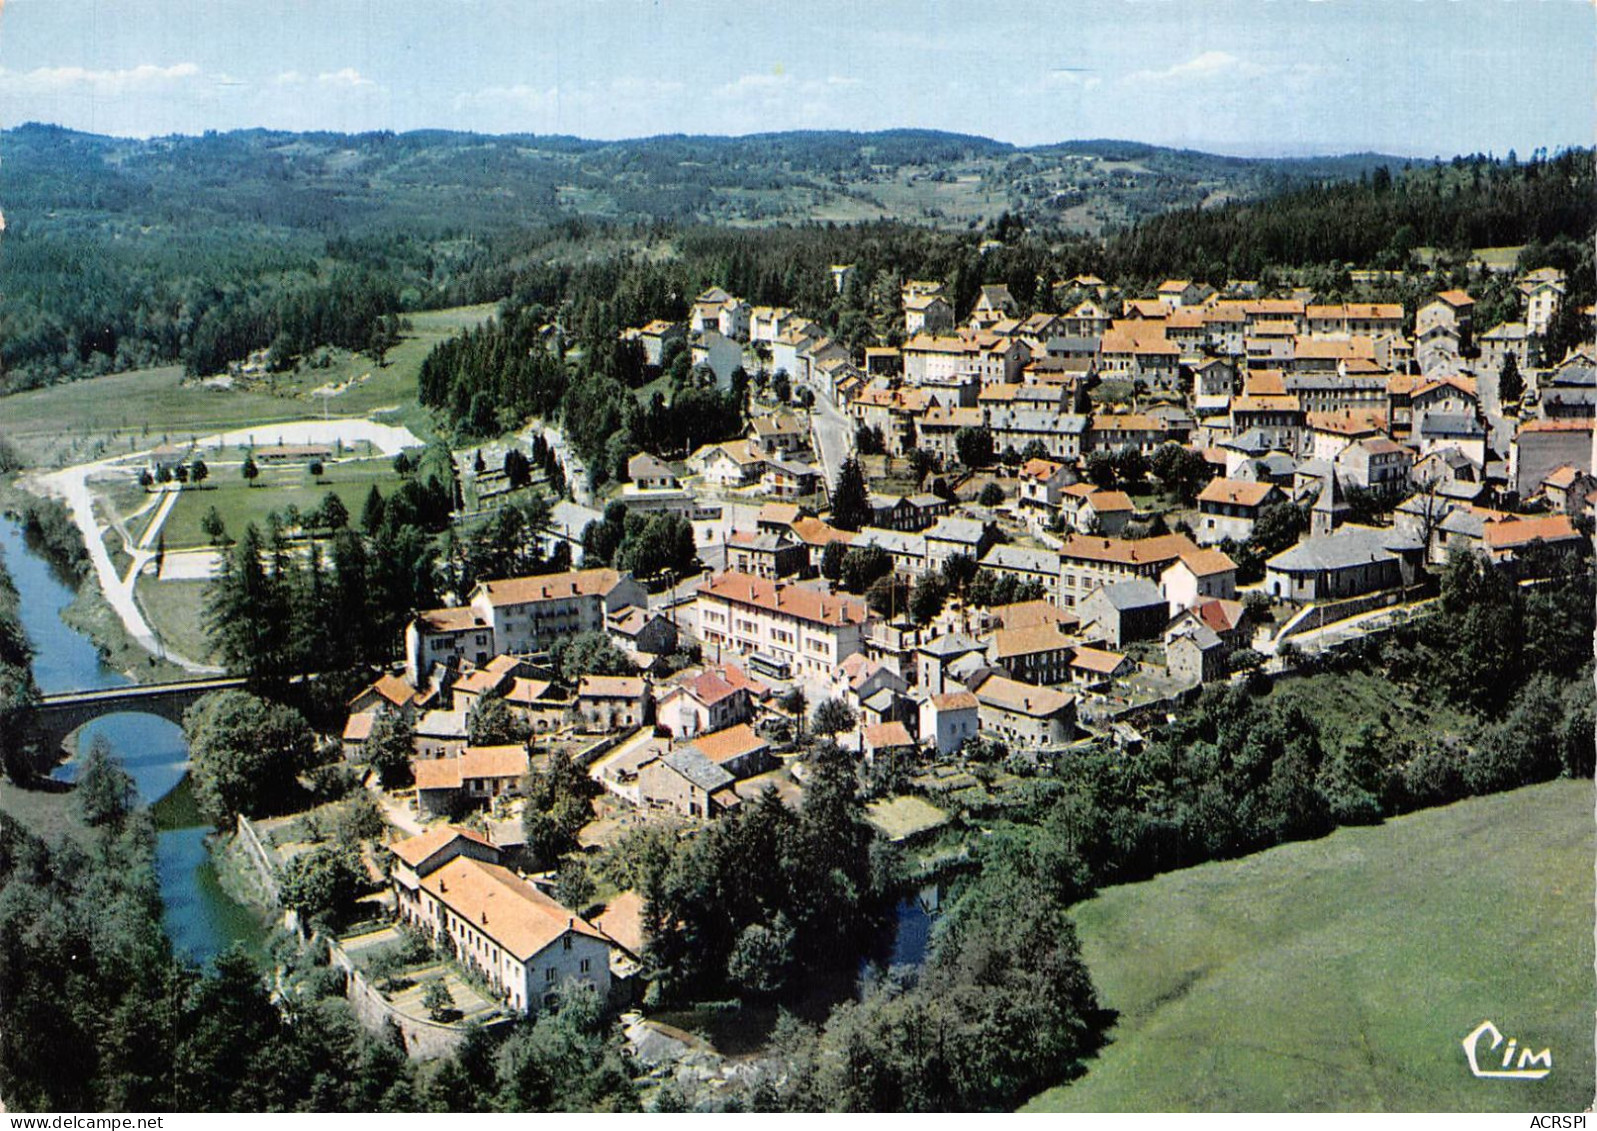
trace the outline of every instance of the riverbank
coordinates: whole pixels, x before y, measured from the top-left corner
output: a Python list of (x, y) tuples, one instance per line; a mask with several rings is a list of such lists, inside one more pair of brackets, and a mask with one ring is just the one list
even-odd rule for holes
[[(105, 597), (92, 570), (82, 579), (68, 579), (55, 569), (56, 580), (72, 589), (74, 597), (59, 614), (66, 625), (89, 639), (105, 666), (122, 674), (132, 683), (164, 682), (189, 678), (184, 668), (150, 652), (133, 637)], [(16, 474), (0, 476), (0, 514), (19, 517), (27, 504), (39, 497), (23, 488)]]

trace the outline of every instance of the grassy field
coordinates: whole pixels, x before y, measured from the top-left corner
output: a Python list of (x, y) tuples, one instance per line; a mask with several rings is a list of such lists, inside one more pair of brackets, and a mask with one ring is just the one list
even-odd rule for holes
[(251, 521), (264, 531), (268, 512), (282, 512), (292, 504), (304, 514), (318, 508), (328, 492), (337, 493), (353, 519), (357, 521), (371, 486), (376, 483), (386, 496), (400, 480), (388, 458), (328, 463), (320, 480), (314, 482), (303, 467), (262, 468), (255, 487), (248, 486), (235, 468), (219, 468), (206, 482), (204, 489), (184, 491), (161, 527), (168, 549), (200, 547), (210, 544), (200, 525), (211, 507), (216, 507), (232, 537), (237, 538)]
[[(1079, 1082), (1037, 1096), (1027, 1111), (1582, 1110), (1593, 1097), (1593, 843), (1593, 783), (1560, 781), (1397, 818), (1383, 826), (1342, 830), (1321, 840), (1287, 845), (1238, 861), (1206, 865), (1106, 891), (1075, 910), (1083, 952), (1104, 1003), (1121, 1014), (1111, 1042)], [(1475, 1079), (1466, 1065), (1461, 1040), (1486, 1019), (1531, 1050), (1552, 1049), (1553, 1071), (1541, 1082)]]
[[(387, 409), (425, 440), (433, 431), (425, 413), (415, 403), (415, 381), (423, 359), (436, 343), (494, 313), (492, 304), (412, 314), (413, 328), (389, 354), (382, 368), (365, 355), (334, 354), (333, 365), (273, 376), (256, 388), (223, 390), (185, 382), (182, 368), (173, 366), (134, 371), (12, 395), (0, 400), (0, 431), (35, 466), (61, 466), (149, 448), (163, 442), (245, 427), (311, 418), (327, 413), (349, 417)], [(344, 386), (335, 396), (311, 395), (313, 389)]]
[[(329, 413), (346, 416), (361, 415), (380, 409), (397, 407), (416, 398), (416, 378), (424, 359), (435, 345), (466, 328), (474, 327), (496, 313), (497, 303), (410, 314), (413, 327), (387, 355), (381, 368), (367, 355), (335, 351), (327, 368), (306, 367), (273, 378), (273, 388), (277, 396), (304, 397), (318, 410), (325, 399)], [(317, 390), (333, 393), (329, 397), (313, 393)]]
[(203, 663), (212, 662), (212, 649), (204, 627), (204, 599), (208, 582), (197, 580), (156, 580), (147, 575), (140, 577), (134, 594), (148, 622), (168, 648), (182, 656)]

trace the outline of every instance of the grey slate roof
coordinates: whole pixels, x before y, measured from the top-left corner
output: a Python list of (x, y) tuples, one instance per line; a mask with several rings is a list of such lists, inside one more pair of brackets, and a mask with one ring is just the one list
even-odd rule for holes
[(1266, 568), (1292, 573), (1299, 573), (1346, 569), (1376, 561), (1386, 561), (1394, 558), (1396, 550), (1417, 550), (1422, 548), (1418, 542), (1404, 537), (1395, 530), (1360, 527), (1344, 527), (1330, 535), (1309, 538), (1268, 560)]
[(965, 634), (954, 633), (944, 635), (919, 645), (918, 651), (945, 658), (957, 656), (972, 652), (979, 652), (985, 655), (985, 646)]
[(974, 520), (952, 516), (943, 516), (929, 529), (925, 533), (925, 539), (950, 542), (974, 546), (980, 542), (984, 534), (984, 525)]
[(996, 569), (1007, 569), (1028, 572), (1054, 574), (1059, 573), (1060, 560), (1058, 552), (1001, 544), (993, 546), (981, 560), (981, 566)]
[(1485, 428), (1472, 416), (1462, 414), (1428, 413), (1423, 418), (1421, 429), (1422, 435), (1447, 435), (1477, 437), (1485, 437)]
[(1168, 604), (1159, 586), (1146, 578), (1135, 578), (1109, 584), (1100, 588), (1093, 596), (1099, 593), (1116, 609), (1121, 612), (1153, 606)]
[(662, 761), (695, 786), (713, 792), (736, 780), (728, 771), (712, 762), (703, 754), (691, 746), (667, 755)]

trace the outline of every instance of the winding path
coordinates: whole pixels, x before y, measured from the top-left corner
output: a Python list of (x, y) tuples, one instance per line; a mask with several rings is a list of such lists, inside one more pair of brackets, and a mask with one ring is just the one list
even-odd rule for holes
[[(217, 675), (224, 669), (200, 663), (168, 649), (148, 623), (134, 596), (135, 585), (140, 574), (155, 555), (150, 548), (180, 492), (171, 490), (135, 547), (124, 526), (119, 528), (132, 561), (125, 574), (120, 577), (103, 540), (103, 530), (94, 513), (94, 494), (89, 484), (93, 476), (129, 475), (148, 451), (103, 459), (29, 477), (22, 485), (30, 491), (63, 499), (81, 534), (102, 593), (132, 639), (145, 650), (194, 674)], [(199, 438), (198, 448), (254, 443), (257, 436), (276, 442), (370, 442), (387, 455), (421, 443), (404, 427), (379, 424), (359, 417), (277, 423)]]

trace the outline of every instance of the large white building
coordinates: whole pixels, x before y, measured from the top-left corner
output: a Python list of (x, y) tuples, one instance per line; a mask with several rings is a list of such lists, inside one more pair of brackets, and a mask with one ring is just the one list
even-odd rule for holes
[(604, 632), (607, 616), (629, 606), (646, 606), (647, 594), (629, 573), (608, 569), (591, 569), (478, 583), (467, 605), (420, 612), (406, 628), (406, 672), (413, 686), (422, 686), (434, 663), (467, 660), (482, 666), (494, 655), (534, 653), (548, 649), (556, 640), (585, 632)]
[(705, 648), (730, 649), (753, 658), (754, 666), (770, 674), (813, 675), (830, 674), (851, 654), (864, 651), (864, 632), (871, 613), (863, 600), (730, 571), (700, 584), (697, 602), (700, 635)]
[(461, 965), (475, 972), (516, 1011), (529, 1014), (557, 1005), (559, 993), (574, 986), (589, 986), (607, 1000), (611, 987), (612, 940), (599, 929), (498, 863), (498, 849), (468, 830), (443, 827), (393, 845), (394, 863), (392, 879), (399, 919), (422, 929), (446, 948)]

